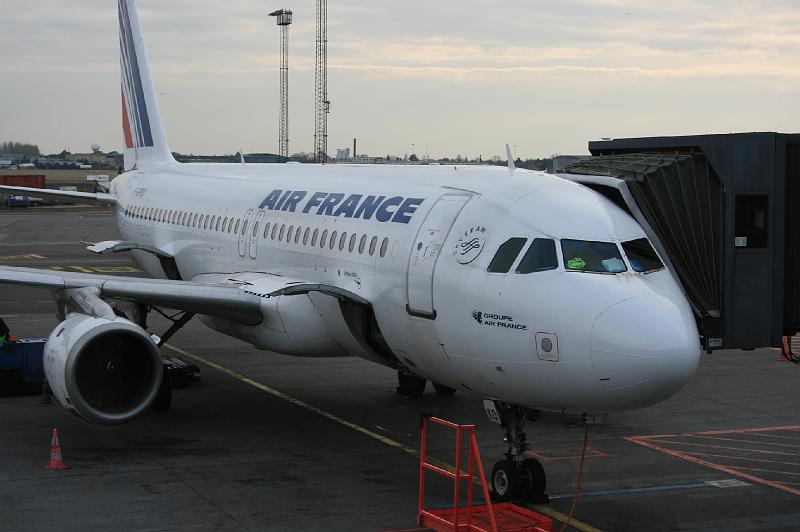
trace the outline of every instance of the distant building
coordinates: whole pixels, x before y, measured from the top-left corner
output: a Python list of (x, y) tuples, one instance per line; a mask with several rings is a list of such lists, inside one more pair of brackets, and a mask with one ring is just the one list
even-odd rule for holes
[(277, 154), (267, 153), (252, 153), (250, 154), (244, 154), (244, 159), (246, 163), (283, 163), (287, 161), (287, 158)]
[(68, 156), (66, 160), (77, 162), (82, 162), (102, 164), (106, 164), (113, 163), (113, 158), (109, 158), (109, 156), (104, 153), (100, 152), (94, 152), (90, 153), (75, 153)]
[(348, 161), (350, 158), (350, 148), (346, 148), (342, 149), (337, 149), (336, 152), (336, 160), (339, 161)]
[(563, 168), (568, 165), (577, 162), (584, 160), (590, 159), (592, 157), (589, 155), (558, 155), (552, 158), (552, 165), (550, 173), (558, 173), (563, 172)]

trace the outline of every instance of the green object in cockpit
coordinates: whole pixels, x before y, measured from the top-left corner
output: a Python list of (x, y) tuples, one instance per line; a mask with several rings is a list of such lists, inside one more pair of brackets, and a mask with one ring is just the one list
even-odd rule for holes
[(567, 268), (575, 270), (581, 270), (585, 268), (586, 262), (582, 258), (578, 257), (570, 258), (567, 264)]

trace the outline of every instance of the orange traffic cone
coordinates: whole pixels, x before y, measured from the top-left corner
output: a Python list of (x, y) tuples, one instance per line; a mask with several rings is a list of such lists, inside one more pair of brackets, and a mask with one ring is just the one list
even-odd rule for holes
[(47, 466), (48, 469), (67, 469), (62, 459), (62, 455), (59, 442), (58, 429), (54, 427), (52, 434), (51, 445), (50, 460)]

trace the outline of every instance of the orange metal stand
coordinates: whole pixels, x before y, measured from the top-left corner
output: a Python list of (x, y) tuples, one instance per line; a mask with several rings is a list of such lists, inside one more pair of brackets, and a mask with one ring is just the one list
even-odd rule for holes
[[(418, 511), (418, 526), (438, 531), (501, 532), (553, 532), (552, 522), (548, 517), (511, 504), (492, 505), (475, 435), (475, 425), (460, 425), (439, 418), (423, 415), (421, 427), (420, 468), (420, 485)], [(455, 472), (448, 471), (427, 461), (427, 437), (429, 422), (456, 430)], [(424, 509), (425, 476), (427, 470), (454, 480), (453, 509), (429, 510)], [(481, 506), (473, 506), (473, 490), (475, 475), (476, 466), (486, 504)], [(462, 473), (462, 445), (465, 431), (469, 438), (469, 460), (466, 473)], [(467, 481), (467, 499), (466, 506), (460, 507), (461, 481)]]

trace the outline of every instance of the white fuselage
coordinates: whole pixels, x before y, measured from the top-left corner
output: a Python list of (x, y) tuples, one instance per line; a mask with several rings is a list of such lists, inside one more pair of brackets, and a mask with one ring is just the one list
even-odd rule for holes
[[(402, 366), (420, 376), (459, 389), (511, 403), (546, 409), (596, 413), (643, 406), (663, 399), (675, 392), (694, 374), (701, 350), (693, 315), (679, 286), (668, 269), (635, 274), (626, 257), (627, 271), (613, 275), (566, 270), (559, 243), (562, 238), (617, 243), (644, 237), (644, 232), (628, 214), (601, 195), (580, 185), (542, 173), (486, 166), (246, 165), (166, 165), (157, 170), (128, 172), (113, 180), (111, 193), (117, 196), (116, 214), (123, 239), (155, 247), (173, 256), (184, 281), (247, 272), (279, 275), (341, 288), (368, 300), (385, 343)], [(342, 312), (331, 296), (307, 295), (277, 297), (290, 301), (282, 312), (304, 316), (300, 326), (284, 322), (284, 328), (298, 327), (282, 346), (263, 339), (264, 327), (204, 318), (209, 326), (257, 345), (299, 355), (350, 353), (365, 356), (362, 348), (348, 342), (336, 328)], [(525, 249), (536, 238), (554, 239), (559, 261), (556, 269), (523, 274), (515, 271)], [(510, 238), (527, 239), (509, 272), (491, 273), (487, 269), (499, 247)], [(135, 256), (151, 276), (165, 276), (159, 261), (152, 255), (138, 251)]]

